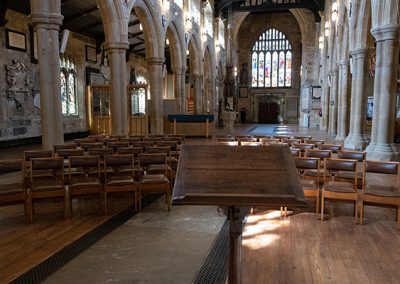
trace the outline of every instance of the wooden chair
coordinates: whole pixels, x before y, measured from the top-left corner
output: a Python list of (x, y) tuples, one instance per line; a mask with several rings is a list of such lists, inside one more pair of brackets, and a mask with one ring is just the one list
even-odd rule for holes
[(0, 160), (0, 176), (1, 174), (0, 183), (0, 206), (6, 206), (20, 203), (24, 204), (24, 209), (26, 221), (29, 222), (28, 215), (28, 209), (27, 194), (24, 181), (25, 176), (23, 162), (21, 159), (11, 159), (9, 160)]
[[(356, 160), (327, 158), (329, 159), (325, 159), (324, 168), (324, 183), (322, 188), (321, 199), (321, 220), (325, 219), (324, 218), (324, 207), (325, 199), (328, 199), (354, 203), (355, 221), (357, 224), (358, 212), (358, 206), (359, 194), (357, 190), (357, 177), (356, 179), (358, 169)], [(335, 181), (335, 173), (339, 171), (345, 171), (354, 172), (355, 176), (352, 182), (342, 181)]]
[(239, 142), (237, 141), (217, 141), (216, 144), (218, 145), (222, 145), (235, 146), (239, 146)]
[[(304, 157), (308, 157), (319, 158), (320, 160), (320, 167), (323, 167), (325, 162), (324, 161), (325, 159), (333, 157), (332, 156), (332, 151), (328, 150), (312, 149), (305, 149), (304, 156)], [(324, 174), (325, 176), (325, 172), (320, 173), (320, 172), (313, 169), (306, 169), (304, 173), (304, 178), (307, 179), (311, 179), (315, 180), (318, 184), (320, 186), (322, 186), (324, 180), (323, 179)]]
[(324, 150), (331, 150), (333, 154), (334, 153), (338, 153), (337, 152), (342, 149), (342, 145), (336, 144), (327, 144), (323, 143), (325, 144), (319, 144), (318, 147), (319, 149)]
[[(301, 185), (303, 189), (304, 195), (306, 197), (311, 197), (316, 198), (316, 212), (318, 215), (319, 211), (320, 194), (319, 185), (316, 181), (319, 180), (320, 170), (320, 159), (311, 157), (294, 157), (296, 167), (301, 178)], [(314, 170), (317, 172), (316, 180), (312, 180), (304, 178), (304, 172), (307, 170)]]
[[(264, 145), (260, 142), (254, 141), (239, 141), (241, 147), (242, 146), (262, 146)], [(256, 139), (255, 137), (254, 139)]]
[(305, 140), (312, 140), (312, 136), (304, 135), (296, 135), (292, 138), (296, 139), (300, 139), (301, 141), (301, 143), (305, 143)]
[(124, 141), (124, 142), (119, 141), (117, 142), (108, 142), (107, 147), (112, 149), (113, 152), (116, 153), (118, 152), (118, 148), (125, 147), (129, 147), (129, 142)]
[(50, 150), (31, 150), (29, 151), (24, 151), (24, 162), (25, 182), (25, 186), (28, 187), (29, 187), (30, 183), (30, 176), (29, 178), (30, 170), (30, 164), (31, 166), (30, 160), (33, 158), (40, 158), (53, 157), (53, 152)]
[(388, 207), (396, 209), (396, 219), (398, 228), (400, 229), (400, 190), (399, 192), (400, 184), (400, 167), (398, 162), (378, 161), (371, 161), (365, 160), (363, 164), (362, 194), (360, 200), (360, 224), (363, 224), (364, 205), (371, 205), (375, 206)]
[(59, 149), (76, 149), (77, 147), (75, 143), (67, 143), (63, 144), (54, 144), (53, 146), (53, 150), (55, 154), (57, 153)]
[(36, 199), (55, 198), (62, 198), (64, 205), (64, 218), (68, 218), (69, 214), (68, 201), (68, 197), (64, 181), (64, 167), (63, 158), (59, 157), (46, 157), (44, 158), (32, 158), (30, 162), (30, 185), (28, 191), (28, 218), (29, 222), (33, 222), (34, 206), (34, 202)]
[(68, 189), (70, 200), (70, 207), (71, 217), (73, 212), (72, 201), (73, 197), (82, 197), (94, 195), (98, 195), (100, 200), (100, 209), (102, 212), (102, 192), (103, 186), (101, 181), (100, 156), (70, 156), (69, 159), (69, 185)]
[(135, 172), (135, 163), (133, 154), (120, 154), (118, 155), (109, 155), (105, 156), (104, 161), (105, 182), (104, 183), (104, 211), (106, 215), (108, 212), (108, 193), (121, 192), (134, 192), (134, 205), (135, 211), (137, 211), (138, 191), (138, 183), (135, 178), (137, 176)]
[[(342, 150), (338, 150), (337, 153), (338, 158), (345, 159), (349, 159), (356, 160), (360, 163), (358, 163), (359, 168), (357, 174), (357, 184), (360, 190), (362, 187), (362, 163), (366, 158), (366, 152), (364, 151)], [(339, 171), (336, 175), (336, 180), (341, 180), (343, 181), (350, 180), (354, 179), (354, 173), (350, 172), (343, 172)]]
[[(165, 194), (165, 199), (168, 207), (168, 211), (170, 211), (171, 205), (171, 185), (170, 181), (167, 176), (168, 174), (167, 155), (164, 153), (160, 153), (156, 154), (141, 154), (139, 157), (139, 162), (140, 168), (144, 171), (140, 178), (138, 194), (139, 208), (140, 211), (142, 207), (141, 204), (143, 195), (149, 193), (161, 193)], [(156, 175), (155, 173), (147, 170), (151, 167), (154, 167), (154, 165), (158, 165), (164, 169), (162, 173), (159, 171)]]
[(306, 150), (314, 149), (314, 144), (295, 143), (293, 143), (292, 146), (294, 148), (299, 149), (300, 153), (304, 156), (305, 149)]
[(103, 148), (104, 146), (103, 142), (91, 142), (89, 143), (81, 143), (81, 148), (86, 152), (90, 151), (89, 150), (89, 149), (94, 148)]
[(145, 153), (146, 152), (146, 148), (149, 147), (153, 147), (155, 145), (154, 141), (139, 141), (141, 142), (136, 142), (131, 145), (134, 147), (141, 147), (142, 149), (142, 153)]
[(81, 144), (84, 143), (90, 143), (95, 142), (95, 139), (89, 138), (81, 138), (77, 139), (74, 139), (74, 141), (77, 146), (77, 147), (81, 147)]
[(294, 148), (290, 148), (291, 155), (294, 157), (300, 157), (300, 149)]
[(284, 139), (289, 139), (292, 137), (289, 135), (274, 135), (270, 138), (277, 139), (279, 139), (281, 141)]
[(215, 139), (215, 144), (220, 144), (220, 142), (230, 142), (235, 141), (235, 138), (231, 137), (219, 137)]
[(141, 138), (139, 137), (125, 137), (127, 138), (123, 138), (122, 137), (121, 142), (128, 142), (130, 147), (133, 143), (141, 141)]
[(280, 139), (276, 138), (260, 138), (259, 141), (264, 145), (266, 145), (272, 143), (279, 143), (280, 141)]
[(111, 139), (115, 139), (117, 141), (121, 141), (121, 139), (127, 137), (124, 135), (109, 135), (110, 140)]
[(318, 148), (318, 146), (325, 143), (325, 141), (323, 140), (307, 140), (307, 139), (303, 142), (306, 144), (314, 144), (315, 148)]
[(297, 144), (301, 143), (301, 140), (299, 139), (282, 139), (281, 142), (286, 143), (290, 146), (294, 145), (292, 144)]

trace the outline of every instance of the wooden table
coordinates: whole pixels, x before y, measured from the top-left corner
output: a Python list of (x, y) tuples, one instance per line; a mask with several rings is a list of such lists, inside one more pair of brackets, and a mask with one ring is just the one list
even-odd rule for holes
[(292, 207), (303, 207), (307, 206), (296, 169), (295, 164), (288, 147), (258, 146), (197, 145), (196, 145), (184, 145), (181, 151), (173, 194), (173, 203), (189, 205), (213, 205), (222, 206), (230, 223), (229, 283), (241, 283), (241, 239), (244, 225), (243, 221), (252, 206), (266, 206), (272, 209), (277, 209), (283, 206)]

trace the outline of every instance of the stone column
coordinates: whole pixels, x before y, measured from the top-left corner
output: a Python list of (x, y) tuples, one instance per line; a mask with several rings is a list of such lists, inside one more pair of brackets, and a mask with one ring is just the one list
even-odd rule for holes
[(147, 59), (149, 69), (150, 79), (150, 91), (151, 95), (150, 108), (150, 130), (151, 134), (163, 134), (163, 103), (162, 92), (163, 80), (162, 76), (163, 66), (165, 59), (161, 57), (151, 57)]
[(194, 80), (194, 84), (195, 100), (195, 113), (198, 114), (202, 114), (202, 75), (198, 74), (194, 74), (193, 76)]
[(330, 103), (330, 108), (329, 117), (330, 115), (329, 122), (329, 129), (328, 133), (334, 135), (337, 133), (337, 126), (338, 106), (337, 108), (338, 102), (338, 68), (335, 68), (331, 74), (331, 81), (330, 96), (330, 100), (329, 105)]
[(175, 68), (174, 72), (175, 80), (174, 79), (175, 85), (174, 89), (175, 95), (176, 107), (177, 113), (183, 114), (187, 113), (185, 111), (185, 106), (186, 102), (185, 97), (185, 76), (186, 68)]
[(125, 53), (128, 48), (128, 43), (124, 42), (106, 42), (105, 45), (110, 63), (111, 78), (110, 101), (111, 123), (111, 133), (115, 135), (129, 135), (128, 118), (127, 84), (126, 63)]
[(399, 42), (400, 24), (394, 24), (374, 28), (370, 31), (376, 40), (376, 61), (374, 87), (373, 112), (373, 116), (371, 138), (371, 142), (367, 149), (367, 159), (391, 160), (396, 159), (397, 154), (393, 146), (394, 140), (394, 129), (395, 117), (396, 97), (397, 77), (399, 57)]
[(339, 68), (338, 81), (338, 112), (337, 135), (335, 140), (344, 141), (346, 137), (347, 131), (347, 105), (348, 93), (349, 73), (348, 75), (349, 67), (349, 60), (338, 61)]
[(368, 52), (368, 49), (357, 49), (349, 52), (352, 57), (353, 66), (352, 81), (351, 101), (350, 124), (350, 129), (349, 134), (346, 138), (344, 144), (345, 148), (349, 149), (360, 150), (365, 148), (368, 143), (368, 139), (365, 135), (366, 111), (367, 100), (365, 88), (366, 88), (367, 67), (366, 62), (367, 64), (366, 56)]
[(321, 98), (321, 106), (322, 116), (320, 119), (320, 130), (323, 131), (327, 131), (328, 129), (329, 106), (329, 87), (326, 81), (322, 86), (321, 93), (322, 93)]
[(40, 94), (41, 120), (42, 136), (42, 148), (48, 150), (52, 150), (54, 144), (60, 144), (64, 143), (63, 128), (63, 120), (61, 102), (60, 60), (59, 53), (59, 32), (63, 17), (61, 14), (61, 0), (53, 1), (49, 0), (37, 1), (31, 0), (31, 20), (37, 33), (38, 59)]

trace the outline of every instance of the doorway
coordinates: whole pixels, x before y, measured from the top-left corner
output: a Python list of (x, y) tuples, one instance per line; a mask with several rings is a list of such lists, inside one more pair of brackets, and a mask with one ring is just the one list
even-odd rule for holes
[(258, 119), (259, 123), (266, 124), (273, 124), (278, 122), (278, 113), (279, 111), (278, 104), (274, 102), (260, 102), (259, 105), (259, 115)]

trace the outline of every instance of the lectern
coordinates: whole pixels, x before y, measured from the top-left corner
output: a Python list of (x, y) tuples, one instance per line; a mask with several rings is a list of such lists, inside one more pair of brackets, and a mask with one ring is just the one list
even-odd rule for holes
[(173, 203), (188, 205), (215, 205), (223, 207), (230, 224), (229, 276), (227, 281), (231, 284), (241, 283), (241, 240), (243, 228), (243, 221), (250, 208), (254, 206), (261, 206), (273, 209), (283, 206), (292, 207), (303, 207), (307, 206), (300, 183), (293, 158), (288, 147), (261, 146), (257, 147), (253, 146), (199, 145), (183, 145), (178, 166), (173, 194)]

